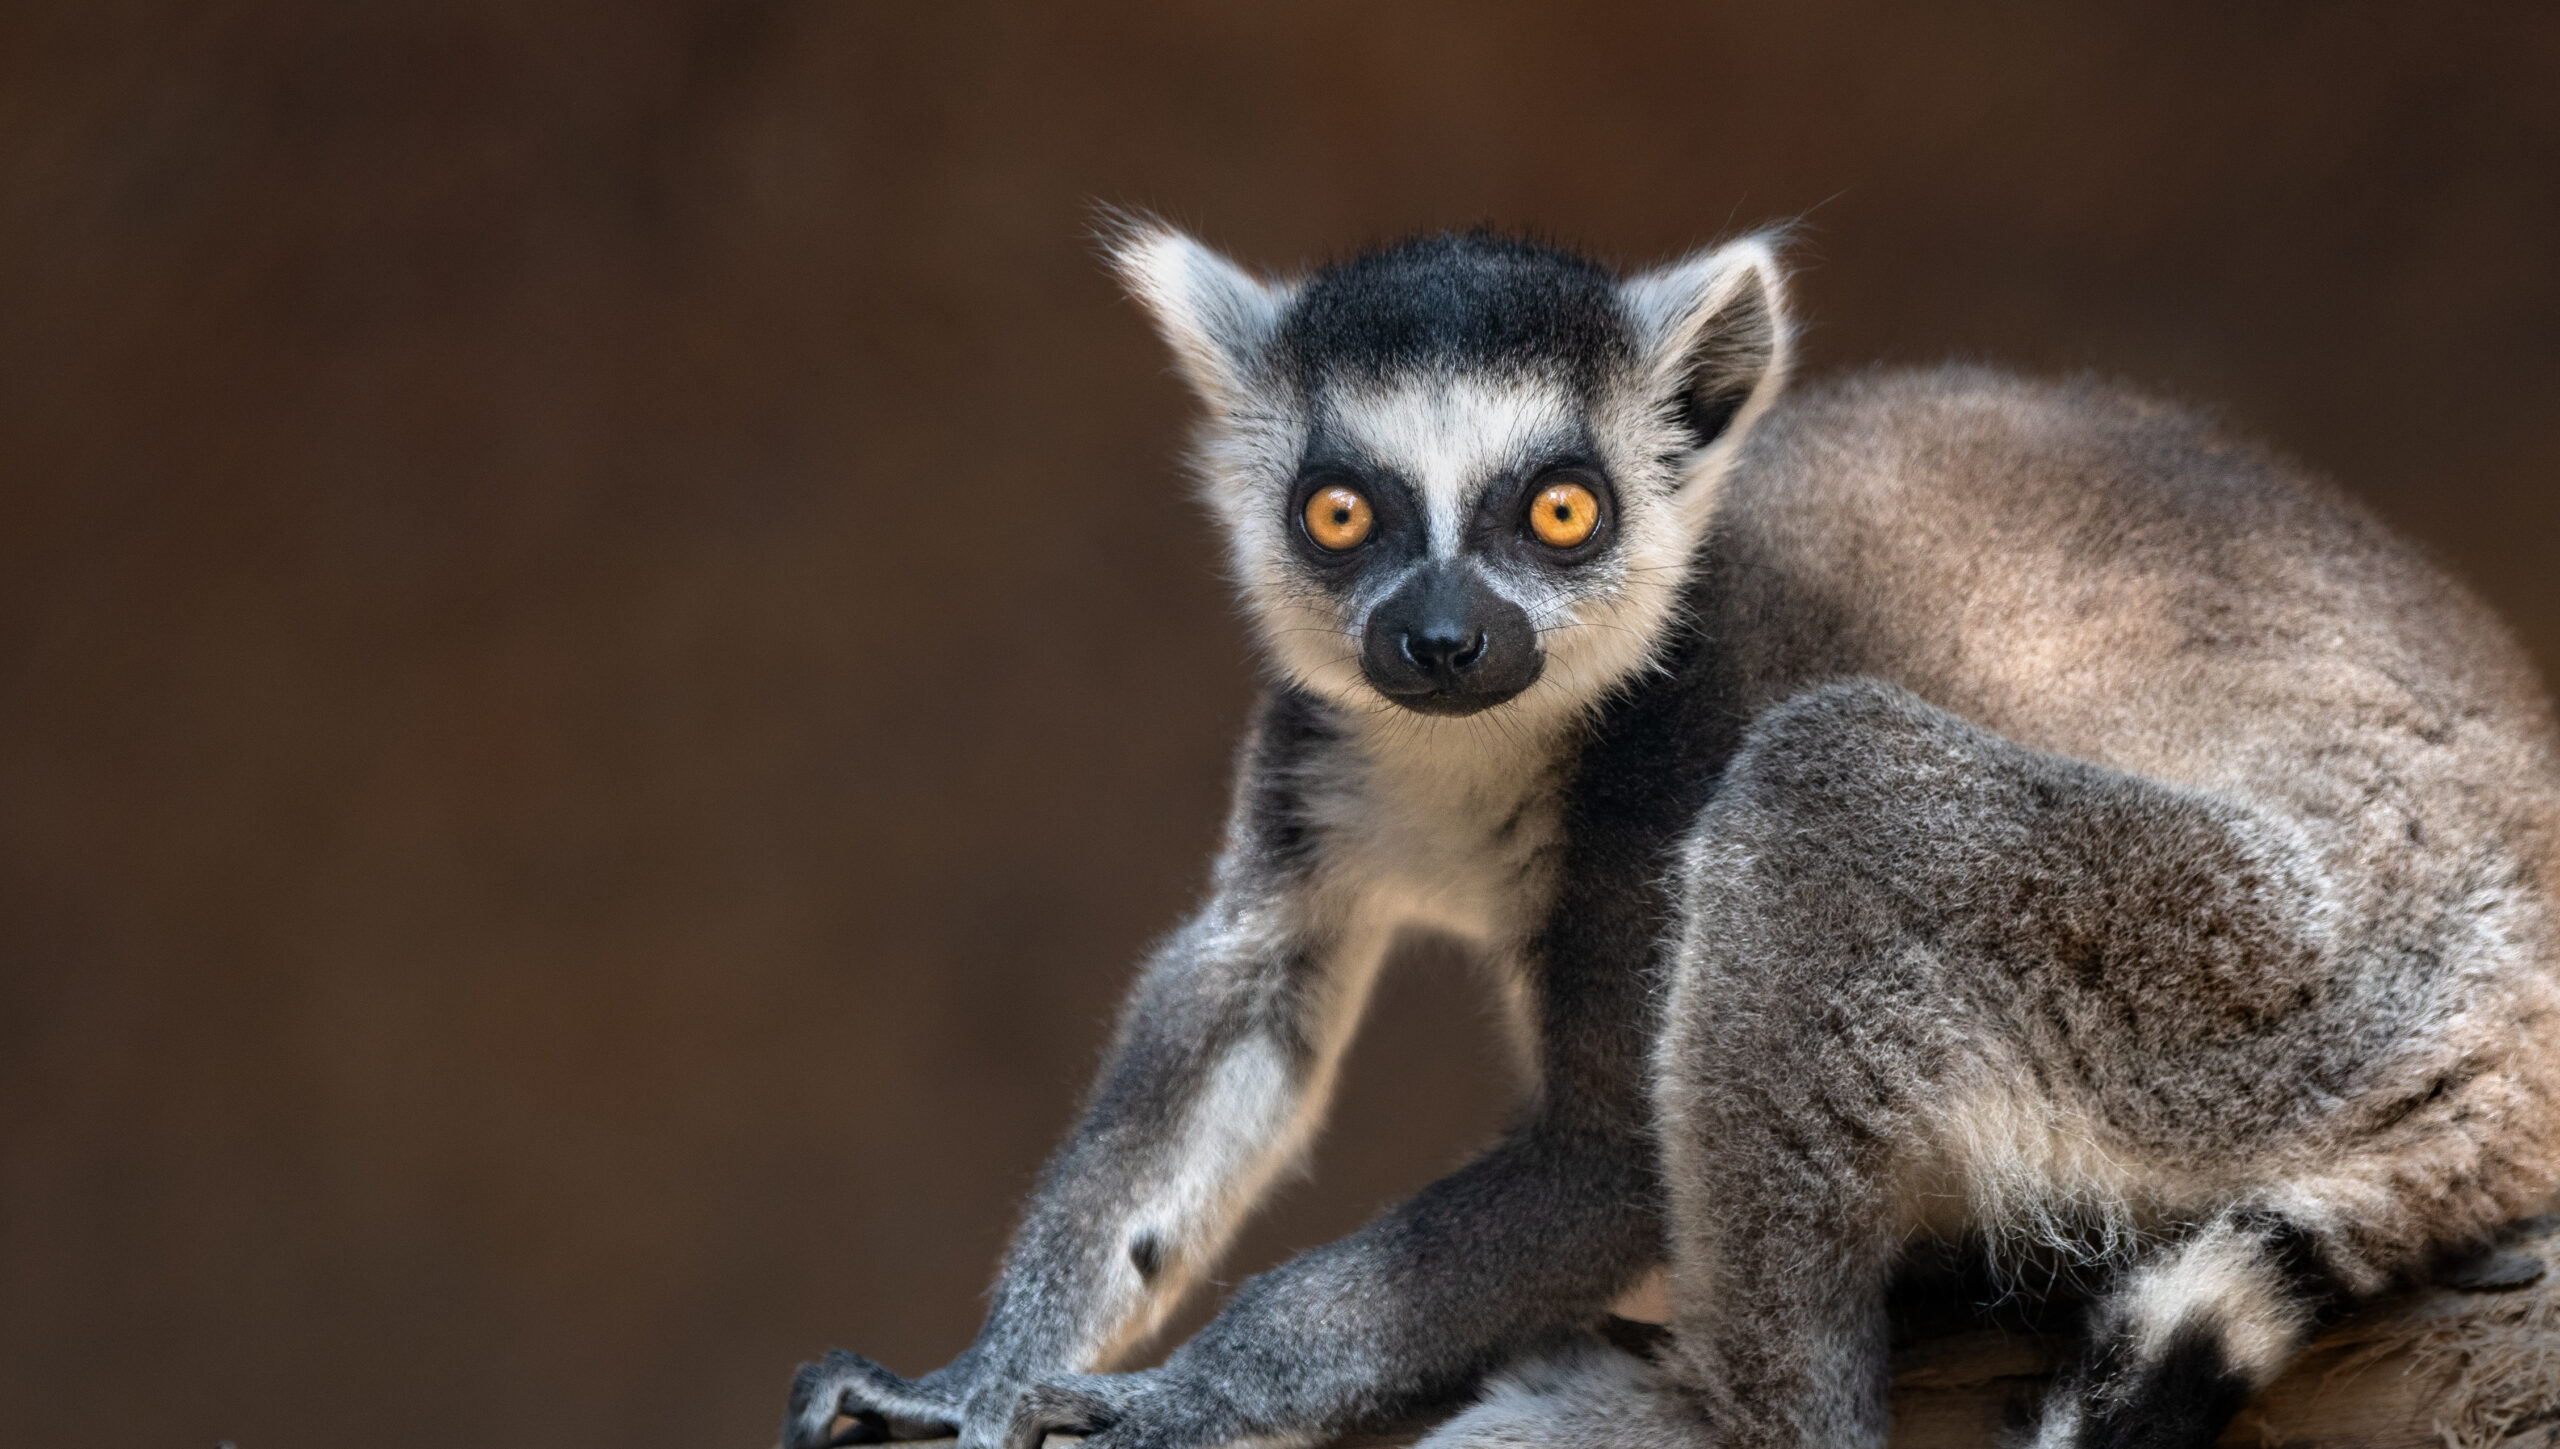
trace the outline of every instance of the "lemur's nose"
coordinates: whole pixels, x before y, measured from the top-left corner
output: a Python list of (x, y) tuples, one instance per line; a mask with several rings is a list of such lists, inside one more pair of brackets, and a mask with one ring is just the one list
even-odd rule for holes
[(1450, 627), (1454, 621), (1434, 620), (1419, 629), (1405, 633), (1400, 641), (1404, 657), (1418, 670), (1436, 680), (1450, 681), (1475, 666), (1485, 656), (1489, 637), (1481, 630), (1468, 634), (1462, 626)]
[(1420, 567), (1372, 610), (1363, 630), (1362, 669), (1369, 682), (1390, 699), (1426, 714), (1468, 714), (1511, 698), (1534, 682), (1544, 665), (1534, 626), (1524, 608), (1493, 590), (1474, 565), (1461, 561), (1436, 561)]

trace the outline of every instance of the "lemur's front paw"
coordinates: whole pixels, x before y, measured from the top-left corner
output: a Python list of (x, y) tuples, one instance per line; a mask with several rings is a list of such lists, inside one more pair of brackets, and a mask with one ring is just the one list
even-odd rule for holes
[[(934, 1390), (908, 1380), (859, 1355), (836, 1348), (818, 1362), (803, 1364), (794, 1376), (781, 1437), (781, 1449), (827, 1449), (832, 1446), (947, 1437), (958, 1431), (960, 1406)], [(839, 1431), (837, 1420), (850, 1419), (850, 1423)]]
[(1160, 1369), (1133, 1373), (1060, 1376), (1026, 1388), (1015, 1401), (1000, 1449), (1040, 1449), (1045, 1435), (1058, 1432), (1086, 1435), (1084, 1449), (1197, 1449), (1243, 1436), (1231, 1406), (1214, 1394)]

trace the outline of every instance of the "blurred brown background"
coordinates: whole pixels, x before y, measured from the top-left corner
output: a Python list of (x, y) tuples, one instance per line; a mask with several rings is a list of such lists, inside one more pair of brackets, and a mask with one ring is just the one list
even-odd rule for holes
[[(834, 1342), (921, 1371), (963, 1344), (1017, 1199), (1070, 1112), (1132, 958), (1198, 891), (1254, 670), (1174, 462), (1187, 402), (1081, 235), (1095, 199), (1160, 207), (1256, 264), (1281, 267), (1409, 229), (1496, 220), (1645, 261), (1765, 220), (1801, 215), (1815, 366), (1962, 355), (2112, 372), (2209, 401), (2341, 477), (2466, 572), (2559, 665), (2560, 613), (2546, 570), (2560, 498), (2560, 10), (2449, 5), (957, 4), (131, 5), (92, 0), (0, 12), (0, 1441), (197, 1447), (768, 1444), (789, 1369)], [(1257, 1228), (1238, 1271), (1341, 1231), (1465, 1151), (1504, 1093), (1461, 961), (1427, 954), (1391, 979), (1319, 1172)]]

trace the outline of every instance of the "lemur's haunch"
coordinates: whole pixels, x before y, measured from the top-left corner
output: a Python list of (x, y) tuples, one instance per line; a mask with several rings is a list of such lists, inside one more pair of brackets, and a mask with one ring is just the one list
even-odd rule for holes
[[(2530, 670), (2484, 608), (2349, 500), (2180, 410), (2090, 383), (2032, 383), (1973, 369), (1863, 375), (1779, 397), (1790, 343), (1780, 269), (1756, 238), (1629, 279), (1553, 248), (1481, 234), (1415, 240), (1285, 283), (1258, 281), (1180, 234), (1134, 223), (1112, 253), (1208, 406), (1198, 469), (1273, 666), (1210, 900), (1146, 964), (1081, 1124), (1042, 1177), (974, 1347), (915, 1381), (840, 1351), (800, 1373), (783, 1433), (788, 1446), (958, 1433), (966, 1449), (1032, 1449), (1049, 1428), (1092, 1432), (1095, 1449), (1291, 1443), (1472, 1400), (1433, 1445), (1878, 1446), (1885, 1440), (1887, 1279), (1922, 1244), (2072, 1261), (2107, 1285), (2035, 1431), (2039, 1445), (2203, 1445), (2325, 1316), (2545, 1201), (2560, 1182), (2560, 754)], [(1533, 1088), (1498, 1145), (1349, 1238), (1256, 1278), (1158, 1370), (1094, 1373), (1214, 1263), (1241, 1213), (1306, 1149), (1382, 954), (1413, 926), (1460, 934), (1499, 962)], [(1651, 1362), (1592, 1335), (1611, 1300), (1667, 1259), (1674, 1333)]]

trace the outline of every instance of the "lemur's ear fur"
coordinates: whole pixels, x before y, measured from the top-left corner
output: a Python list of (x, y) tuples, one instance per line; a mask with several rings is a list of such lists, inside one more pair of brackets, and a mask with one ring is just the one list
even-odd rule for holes
[(1265, 361), (1289, 300), (1289, 289), (1257, 280), (1229, 260), (1172, 227), (1143, 216), (1115, 214), (1105, 217), (1100, 234), (1109, 262), (1131, 296), (1147, 308), (1189, 382), (1207, 404), (1222, 415), (1233, 412), (1250, 390)]
[(1623, 282), (1620, 294), (1637, 330), (1651, 392), (1696, 440), (1687, 471), (1692, 479), (1718, 471), (1782, 387), (1791, 357), (1791, 332), (1774, 235), (1759, 234), (1706, 250)]

